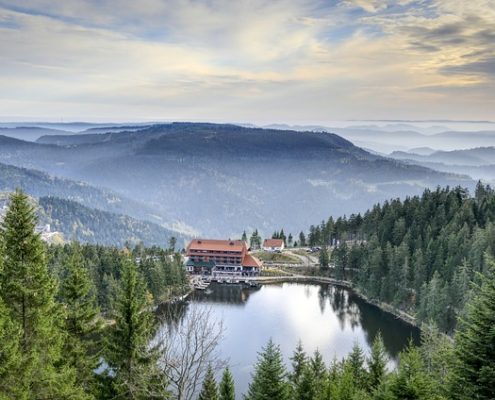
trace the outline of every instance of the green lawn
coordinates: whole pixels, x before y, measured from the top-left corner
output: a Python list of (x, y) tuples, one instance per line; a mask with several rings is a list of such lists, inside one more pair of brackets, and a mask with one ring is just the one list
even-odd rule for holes
[(262, 252), (260, 252), (255, 254), (256, 257), (263, 261), (267, 261), (285, 263), (295, 263), (299, 265), (300, 261), (298, 258), (288, 254), (280, 253)]

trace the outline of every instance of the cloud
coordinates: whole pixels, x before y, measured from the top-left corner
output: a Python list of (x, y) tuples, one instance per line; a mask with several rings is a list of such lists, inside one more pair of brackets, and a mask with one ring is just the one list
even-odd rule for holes
[[(87, 118), (102, 113), (113, 119), (144, 118), (207, 119), (264, 121), (311, 122), (348, 118), (450, 118), (458, 115), (464, 118), (492, 118), (480, 104), (493, 104), (495, 96), (482, 88), (494, 86), (495, 0), (474, 0), (467, 2), (432, 0), (377, 1), (373, 0), (322, 1), (298, 0), (146, 0), (142, 1), (18, 0), (14, 2), (0, 1), (0, 107), (2, 113), (16, 115), (35, 113), (48, 116), (71, 115)], [(462, 104), (447, 93), (449, 87), (469, 89), (470, 104)]]

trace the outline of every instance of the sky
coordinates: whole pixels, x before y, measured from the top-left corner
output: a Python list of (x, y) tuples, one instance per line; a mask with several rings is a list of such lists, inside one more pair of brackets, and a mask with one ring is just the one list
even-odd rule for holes
[(0, 1), (0, 120), (26, 119), (63, 121), (76, 120), (113, 121), (177, 120), (228, 122), (323, 124), (333, 120), (408, 119), (495, 120), (495, 0), (345, 0), (339, 1), (287, 0), (27, 0)]

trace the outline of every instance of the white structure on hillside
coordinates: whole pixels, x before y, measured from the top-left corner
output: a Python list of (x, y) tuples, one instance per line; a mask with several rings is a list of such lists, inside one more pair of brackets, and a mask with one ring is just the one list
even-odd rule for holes
[(265, 239), (263, 245), (263, 250), (269, 252), (279, 252), (283, 250), (284, 248), (284, 241), (281, 239)]

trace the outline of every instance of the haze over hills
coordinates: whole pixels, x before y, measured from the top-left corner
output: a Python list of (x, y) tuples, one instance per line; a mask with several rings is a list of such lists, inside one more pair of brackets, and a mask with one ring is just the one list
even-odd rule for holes
[[(333, 127), (314, 125), (295, 126), (280, 124), (268, 126), (275, 129), (292, 129), (300, 131), (308, 130), (333, 132), (351, 141), (358, 146), (382, 153), (389, 153), (395, 151), (405, 151), (419, 146), (424, 147), (429, 147), (435, 150), (449, 151), (477, 147), (495, 146), (495, 124), (485, 124), (487, 129), (483, 130), (454, 130), (447, 126), (428, 126), (424, 127), (410, 124), (388, 124), (383, 126), (362, 124), (348, 125), (341, 127)], [(476, 124), (471, 126), (472, 129), (477, 128)]]
[(46, 128), (34, 126), (26, 126), (6, 127), (2, 127), (0, 124), (0, 136), (5, 136), (27, 141), (36, 141), (39, 137), (49, 135), (65, 135), (70, 134), (70, 132), (58, 129)]
[[(81, 232), (93, 232), (86, 239), (106, 237), (102, 243), (117, 245), (126, 241), (138, 238), (149, 245), (157, 243), (157, 232), (161, 233), (164, 239), (173, 236), (180, 238), (184, 236), (184, 232), (178, 232), (165, 225), (164, 218), (157, 215), (153, 209), (145, 204), (120, 195), (111, 190), (92, 186), (86, 183), (51, 176), (44, 172), (0, 163), (0, 192), (11, 192), (18, 188), (24, 191), (34, 198), (58, 198), (70, 203), (63, 203), (59, 202), (51, 205), (50, 212), (55, 216), (64, 214), (62, 231), (68, 239), (74, 235), (73, 229), (77, 230), (75, 237), (82, 241), (85, 236)], [(74, 226), (73, 222), (82, 220), (89, 221), (88, 214), (99, 216), (96, 220), (96, 227), (89, 228), (88, 223), (82, 224), (77, 222)], [(123, 220), (127, 226), (126, 230), (118, 231), (115, 226), (117, 222), (121, 223)], [(70, 213), (64, 212), (58, 207), (71, 203)], [(115, 222), (107, 226), (97, 222), (103, 220)], [(116, 232), (113, 236), (109, 235), (105, 236), (102, 232), (110, 230)], [(45, 222), (51, 223), (52, 221), (44, 219)]]
[(178, 232), (172, 231), (153, 223), (136, 219), (125, 215), (108, 212), (84, 206), (74, 201), (52, 197), (41, 197), (38, 202), (41, 222), (50, 224), (52, 230), (59, 231), (63, 233), (66, 240), (76, 240), (80, 242), (122, 247), (127, 243), (135, 245), (141, 242), (147, 246), (155, 246), (166, 247), (171, 237), (176, 237), (179, 248), (185, 247), (185, 236)]
[(495, 147), (482, 147), (465, 150), (439, 151), (427, 152), (419, 155), (414, 149), (408, 152), (396, 151), (391, 153), (390, 157), (412, 164), (419, 165), (441, 171), (453, 173), (463, 173), (468, 175), (475, 179), (480, 179), (491, 183), (495, 182)]
[(480, 147), (465, 150), (443, 151), (436, 151), (429, 154), (420, 154), (416, 153), (412, 150), (408, 152), (403, 152), (397, 151), (390, 154), (391, 157), (398, 159), (407, 159), (419, 161), (442, 163), (450, 165), (459, 165), (474, 166), (489, 165), (495, 163), (495, 147)]
[(378, 201), (394, 197), (420, 193), (426, 187), (464, 185), (472, 188), (473, 182), (467, 177), (442, 173), (418, 166), (408, 165), (367, 152), (341, 137), (331, 133), (252, 128), (238, 126), (201, 123), (171, 123), (109, 133), (60, 135), (40, 137), (36, 143), (8, 142), (0, 147), (0, 162), (39, 169), (54, 175), (87, 182), (92, 185), (107, 188), (140, 204), (145, 204), (166, 226), (193, 233), (211, 236), (233, 236), (257, 228), (268, 235), (278, 226), (295, 233), (307, 227), (307, 221), (363, 211)]

